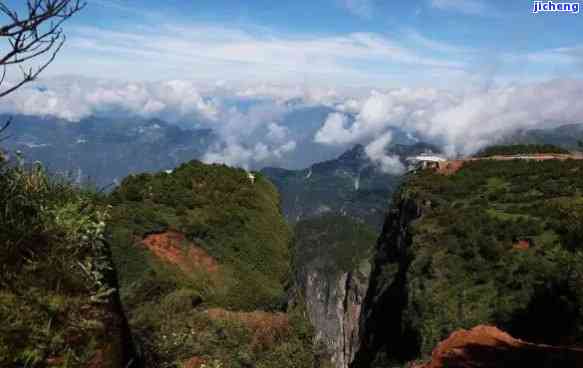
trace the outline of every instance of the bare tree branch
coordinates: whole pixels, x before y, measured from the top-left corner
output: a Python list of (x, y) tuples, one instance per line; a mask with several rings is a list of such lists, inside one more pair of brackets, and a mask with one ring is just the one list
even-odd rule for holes
[[(0, 65), (3, 69), (0, 81), (0, 87), (4, 84), (7, 73), (7, 67), (18, 65), (20, 70), (21, 77), (6, 89), (0, 91), (0, 98), (13, 92), (25, 84), (35, 80), (54, 60), (56, 56), (61, 49), (66, 39), (61, 26), (64, 22), (86, 6), (86, 2), (82, 0), (27, 0), (25, 14), (20, 14), (6, 5), (0, 0), (0, 13), (8, 19), (9, 23), (0, 27), (0, 39), (5, 38), (10, 48), (4, 54), (0, 53)], [(42, 62), (36, 67), (23, 67), (24, 63), (38, 58), (45, 54), (49, 55), (48, 59)]]
[(12, 119), (8, 119), (7, 123), (6, 121), (5, 123), (0, 129), (0, 133), (1, 133), (7, 129), (10, 125), (12, 121)]
[[(0, 0), (0, 14), (8, 18), (8, 24), (0, 26), (0, 40), (4, 39), (9, 47), (7, 51), (0, 51), (0, 65), (2, 69), (0, 80), (0, 98), (12, 93), (25, 84), (33, 81), (55, 60), (56, 56), (63, 46), (66, 39), (61, 26), (65, 21), (84, 8), (87, 3), (83, 0), (26, 0), (25, 12), (22, 16), (17, 11), (12, 9)], [(3, 90), (1, 88), (5, 81), (9, 66), (18, 66), (20, 73), (20, 78)], [(38, 58), (45, 54), (49, 54), (48, 58), (35, 68), (28, 66), (24, 66), (27, 62)], [(7, 139), (1, 135), (12, 123), (10, 118), (0, 129), (0, 141)]]
[[(9, 118), (0, 129), (0, 135), (10, 126), (12, 122), (12, 118)], [(1, 142), (9, 138), (11, 137), (9, 136), (3, 136), (5, 137), (0, 136), (0, 142)], [(0, 160), (1, 162), (2, 153), (0, 150)]]

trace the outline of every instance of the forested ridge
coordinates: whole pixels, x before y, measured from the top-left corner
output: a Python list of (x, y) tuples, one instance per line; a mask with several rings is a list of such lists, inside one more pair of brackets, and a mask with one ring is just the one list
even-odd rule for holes
[[(574, 345), (583, 342), (583, 162), (576, 160), (552, 160), (539, 162), (519, 160), (503, 161), (480, 160), (466, 163), (456, 174), (445, 176), (426, 170), (411, 175), (395, 198), (397, 212), (392, 211), (377, 250), (376, 267), (371, 285), (368, 308), (374, 310), (393, 298), (392, 320), (384, 322), (386, 334), (382, 343), (378, 339), (359, 357), (375, 366), (427, 357), (439, 341), (458, 329), (468, 329), (481, 324), (494, 324), (514, 336), (530, 342), (555, 345)], [(504, 151), (524, 153), (519, 146)], [(401, 223), (408, 216), (411, 221), (405, 224)], [(419, 210), (420, 218), (414, 218)], [(391, 322), (400, 325), (390, 327)]]
[[(279, 209), (279, 196), (273, 185), (258, 173), (253, 180), (245, 170), (229, 168), (223, 165), (206, 165), (193, 160), (170, 173), (146, 174), (128, 177), (111, 196), (111, 220), (107, 230), (117, 268), (120, 272), (121, 294), (134, 335), (149, 367), (171, 367), (194, 362), (215, 366), (246, 367), (251, 364), (258, 367), (309, 367), (311, 363), (311, 329), (299, 306), (288, 308), (287, 301), (291, 278), (291, 248), (292, 234)], [(158, 240), (148, 242), (153, 235)]]

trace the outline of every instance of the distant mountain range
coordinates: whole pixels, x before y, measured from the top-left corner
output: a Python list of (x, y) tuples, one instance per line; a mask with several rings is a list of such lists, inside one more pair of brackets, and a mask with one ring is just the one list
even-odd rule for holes
[[(4, 134), (10, 136), (0, 143), (9, 152), (21, 151), (27, 162), (40, 161), (53, 172), (65, 174), (78, 183), (91, 183), (100, 188), (115, 186), (129, 174), (167, 170), (194, 159), (201, 159), (211, 146), (221, 142), (221, 137), (211, 129), (189, 128), (184, 124), (172, 124), (159, 119), (148, 119), (133, 117), (89, 117), (75, 123), (58, 118), (16, 115), (12, 117), (13, 123)], [(289, 138), (295, 141), (298, 148), (275, 161), (261, 162), (268, 167), (261, 171), (276, 183), (283, 194), (284, 212), (289, 220), (294, 221), (326, 212), (344, 213), (377, 224), (389, 194), (399, 181), (399, 176), (382, 173), (368, 158), (362, 146), (329, 146), (314, 142), (313, 138), (331, 109), (320, 106), (298, 108), (286, 113), (279, 124), (286, 129)], [(521, 131), (503, 139), (501, 144), (520, 143), (553, 144), (576, 150), (579, 141), (583, 141), (583, 124), (572, 124), (553, 129)], [(436, 148), (416, 144), (412, 137), (401, 131), (395, 129), (389, 153), (403, 157), (417, 153), (426, 148), (436, 152)], [(9, 116), (0, 114), (0, 122), (8, 120)], [(254, 141), (242, 142), (252, 146)]]
[(551, 144), (563, 147), (569, 149), (581, 149), (580, 143), (583, 143), (583, 123), (579, 124), (573, 124), (565, 125), (552, 129), (543, 129), (523, 130), (503, 139), (501, 143), (506, 144)]
[[(157, 119), (117, 118), (88, 118), (76, 123), (50, 117), (44, 118), (24, 116), (15, 116), (11, 125), (6, 132), (8, 138), (2, 142), (2, 146), (10, 152), (21, 151), (27, 162), (40, 161), (53, 172), (64, 173), (76, 182), (94, 184), (100, 187), (115, 185), (128, 175), (133, 173), (150, 172), (172, 169), (182, 163), (195, 159), (201, 158), (208, 148), (217, 138), (210, 129), (185, 129)], [(0, 116), (0, 121), (6, 121), (9, 116)]]
[[(336, 159), (315, 164), (303, 170), (287, 170), (279, 168), (264, 168), (261, 172), (274, 182), (281, 194), (282, 206), (285, 217), (292, 223), (312, 217), (327, 213), (333, 213), (345, 215), (361, 220), (377, 228), (382, 224), (383, 216), (392, 193), (401, 181), (402, 175), (384, 173), (367, 155), (362, 145), (356, 145), (350, 150), (341, 155)], [(424, 143), (417, 143), (410, 145), (397, 144), (388, 148), (387, 153), (398, 156), (405, 165), (405, 159), (409, 156), (427, 152), (440, 152), (437, 147)]]

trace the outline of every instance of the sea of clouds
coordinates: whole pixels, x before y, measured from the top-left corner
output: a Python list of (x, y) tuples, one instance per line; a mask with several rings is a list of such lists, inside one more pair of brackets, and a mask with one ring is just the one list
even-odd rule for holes
[[(231, 84), (221, 81), (213, 83), (174, 80), (158, 82), (124, 82), (89, 79), (76, 77), (63, 77), (47, 79), (27, 86), (0, 100), (0, 113), (20, 114), (38, 116), (54, 116), (75, 124), (92, 115), (128, 115), (146, 118), (159, 118), (186, 126), (212, 128), (221, 139), (205, 155), (203, 160), (245, 167), (256, 167), (281, 160), (308, 145), (344, 149), (358, 143), (365, 145), (368, 156), (387, 172), (398, 172), (403, 169), (396, 157), (387, 156), (385, 148), (393, 141), (394, 131), (399, 130), (417, 139), (437, 144), (450, 156), (470, 154), (516, 131), (534, 128), (551, 128), (566, 124), (583, 123), (583, 80), (554, 80), (543, 82), (451, 91), (427, 88), (405, 88), (380, 90), (320, 88), (302, 85), (248, 84)], [(304, 127), (295, 126), (285, 117), (306, 107), (327, 109), (321, 120), (304, 129), (309, 135), (301, 134)]]

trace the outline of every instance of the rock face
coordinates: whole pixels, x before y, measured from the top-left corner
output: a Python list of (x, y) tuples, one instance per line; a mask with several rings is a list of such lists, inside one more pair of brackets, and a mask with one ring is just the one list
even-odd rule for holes
[(334, 368), (347, 368), (354, 358), (359, 345), (359, 318), (368, 283), (368, 270), (364, 265), (361, 269), (350, 272), (345, 272), (335, 276), (326, 275), (325, 271), (316, 269), (307, 272), (303, 286), (304, 290), (307, 312), (316, 332), (315, 337), (315, 342), (320, 360), (324, 366), (329, 361)]
[(411, 241), (410, 226), (413, 221), (422, 216), (424, 206), (430, 203), (425, 204), (406, 198), (399, 198), (392, 210), (388, 213), (378, 242), (368, 289), (360, 319), (360, 348), (351, 367), (370, 367), (376, 361), (386, 356), (395, 356), (402, 360), (415, 357), (415, 353), (408, 351), (409, 347), (415, 345), (402, 326), (403, 312), (407, 303), (406, 276), (410, 261), (408, 255), (408, 248)]
[(345, 216), (324, 216), (317, 219), (305, 220), (298, 223), (295, 228), (294, 267), (296, 282), (306, 308), (307, 313), (315, 332), (314, 341), (320, 365), (325, 367), (346, 368), (352, 362), (359, 345), (359, 319), (368, 284), (370, 272), (370, 254), (378, 236), (375, 230), (365, 224)]
[(451, 336), (439, 344), (434, 351), (430, 362), (426, 364), (414, 365), (410, 368), (466, 368), (477, 367), (486, 368), (517, 367), (523, 366), (530, 367), (583, 367), (583, 349), (531, 344), (515, 338), (497, 328), (489, 326), (479, 326), (469, 330), (462, 330), (454, 332)]

